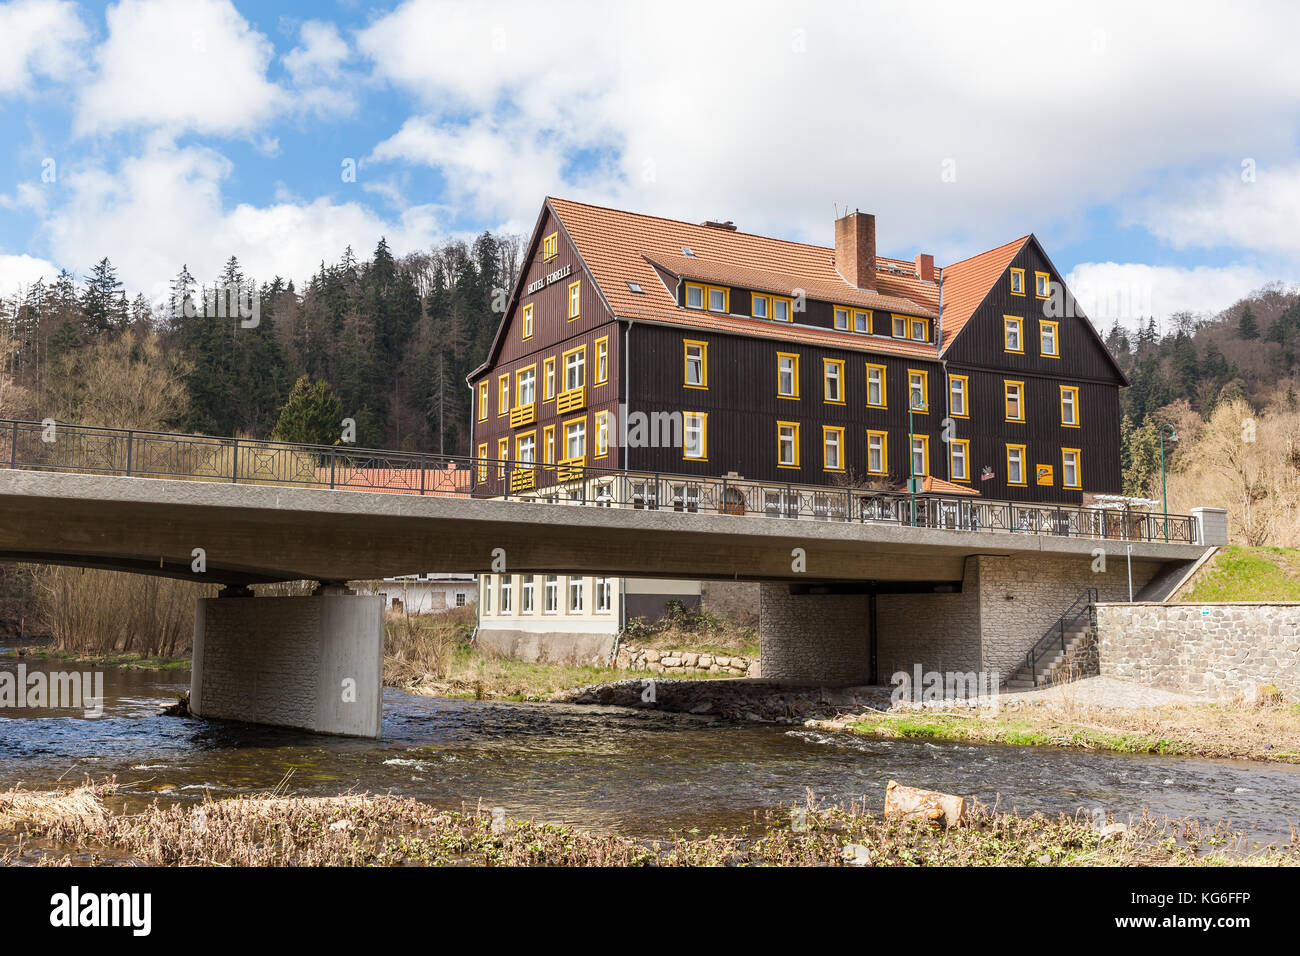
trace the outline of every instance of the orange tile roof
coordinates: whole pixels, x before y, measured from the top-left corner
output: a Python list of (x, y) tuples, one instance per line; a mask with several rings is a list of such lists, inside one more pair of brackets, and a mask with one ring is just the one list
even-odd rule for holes
[(931, 476), (926, 476), (922, 482), (922, 493), (930, 494), (978, 496), (980, 492), (975, 489)]
[(1003, 245), (945, 267), (944, 274), (941, 352), (946, 351), (992, 287), (1030, 237), (1025, 236)]

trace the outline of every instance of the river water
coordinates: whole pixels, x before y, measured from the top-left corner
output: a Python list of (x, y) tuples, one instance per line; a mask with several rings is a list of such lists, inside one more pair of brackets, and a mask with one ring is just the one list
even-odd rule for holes
[[(389, 688), (385, 693), (383, 740), (367, 741), (161, 716), (158, 710), (188, 688), (188, 671), (105, 670), (103, 715), (0, 708), (0, 784), (40, 787), (116, 774), (126, 809), (154, 800), (193, 800), (269, 790), (287, 779), (287, 793), (328, 796), (352, 789), (406, 795), (452, 809), (468, 804), (505, 807), (509, 815), (655, 838), (677, 831), (741, 826), (760, 811), (801, 801), (808, 790), (831, 803), (863, 798), (878, 810), (888, 780), (966, 795), (1006, 809), (1054, 811), (1101, 807), (1122, 819), (1146, 807), (1158, 814), (1216, 822), (1226, 818), (1261, 842), (1286, 842), (1291, 819), (1300, 822), (1300, 767), (1033, 748), (878, 740), (790, 727), (726, 723), (684, 715), (596, 707), (418, 698)], [(19, 662), (6, 657), (0, 667), (13, 670)], [(27, 663), (28, 670), (57, 666)]]

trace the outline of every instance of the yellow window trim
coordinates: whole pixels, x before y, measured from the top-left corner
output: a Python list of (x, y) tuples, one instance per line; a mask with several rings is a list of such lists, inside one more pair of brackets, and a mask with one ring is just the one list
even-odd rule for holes
[[(1062, 448), (1062, 487), (1074, 490), (1080, 490), (1082, 487), (1082, 453), (1080, 449), (1076, 448)], [(1075, 459), (1075, 484), (1065, 484), (1065, 459), (1067, 454), (1073, 454)]]
[[(772, 321), (785, 321), (792, 324), (794, 320), (794, 299), (790, 297), (778, 296), (769, 296), (772, 309)], [(778, 320), (775, 316), (775, 305), (779, 302), (785, 304), (787, 316), (784, 320)]]
[[(510, 378), (509, 372), (498, 376), (498, 386), (497, 390), (498, 400), (498, 416), (503, 416), (508, 414), (510, 410), (508, 397), (505, 402), (501, 401), (503, 394), (508, 396), (508, 393)], [(501, 388), (504, 384), (505, 388)]]
[(701, 307), (693, 311), (716, 312), (709, 308), (710, 292), (721, 292), (723, 296), (723, 308), (719, 314), (729, 313), (729, 297), (730, 289), (727, 287), (697, 283), (686, 283), (684, 303), (685, 307), (689, 308), (689, 294), (691, 289), (701, 289)]
[(488, 456), (488, 443), (479, 443), (477, 450), (477, 456), (479, 463), (477, 470), (478, 482), (483, 483), (488, 480), (488, 468), (487, 464)]
[[(887, 409), (887, 366), (873, 363), (866, 363), (867, 377), (866, 403), (869, 408)], [(880, 404), (875, 405), (870, 402), (870, 380), (872, 370), (878, 370), (880, 374)]]
[[(823, 454), (823, 471), (845, 472), (845, 426), (823, 426), (822, 450)], [(840, 463), (838, 467), (828, 466), (826, 458), (826, 445), (828, 436), (832, 433), (837, 435)]]
[[(556, 358), (553, 356), (543, 360), (542, 387), (542, 402), (553, 401), (557, 390), (555, 387), (558, 383), (555, 373), (556, 365)], [(551, 394), (547, 395), (546, 392), (548, 381), (551, 388)]]
[[(702, 412), (683, 412), (683, 447), (682, 458), (686, 461), (708, 461), (708, 413)], [(696, 456), (687, 455), (687, 444), (685, 438), (686, 425), (687, 419), (698, 419), (700, 423), (701, 438), (700, 443), (700, 455)]]
[(929, 436), (921, 434), (911, 434), (911, 442), (922, 441), (922, 453), (923, 457), (922, 466), (922, 470), (913, 476), (910, 471), (913, 465), (912, 456), (913, 450), (909, 443), (909, 477), (922, 477), (930, 475), (929, 440)]
[(929, 410), (928, 387), (928, 380), (929, 374), (928, 370), (914, 369), (908, 368), (908, 375), (907, 391), (908, 399), (908, 408), (912, 406), (912, 375), (921, 375), (921, 406), (912, 410), (917, 414), (927, 414)]
[[(800, 357), (798, 353), (778, 352), (777, 387), (778, 385), (777, 397), (790, 400), (798, 400), (800, 396)], [(781, 368), (780, 358), (793, 358), (792, 379), (793, 394), (788, 395), (782, 394), (780, 390)]]
[(567, 358), (571, 355), (579, 352), (583, 354), (583, 379), (582, 383), (574, 388), (579, 388), (585, 386), (587, 380), (586, 369), (586, 344), (563, 352), (557, 374), (563, 378), (562, 382), (556, 383), (564, 387), (557, 387), (557, 391), (568, 391), (569, 387), (567, 383)]
[(515, 437), (515, 461), (522, 461), (521, 448), (523, 440), (530, 437), (534, 439), (534, 460), (536, 460), (536, 428), (519, 434)]
[(545, 236), (543, 244), (543, 258), (545, 262), (558, 256), (558, 231)]
[[(1046, 299), (1050, 298), (1050, 273), (1039, 271), (1035, 271), (1035, 297), (1039, 299)], [(1043, 295), (1038, 292), (1038, 281), (1040, 278), (1044, 280), (1043, 286), (1046, 291)]]
[[(891, 313), (891, 337), (907, 339), (908, 335), (908, 325), (909, 317), (901, 314)], [(902, 335), (898, 335), (898, 323), (902, 321)]]
[[(608, 411), (601, 411), (594, 414), (593, 419), (593, 438), (595, 453), (593, 458), (600, 459), (608, 457), (609, 452)], [(606, 427), (604, 451), (601, 450), (600, 437), (602, 422)]]
[[(825, 403), (838, 404), (842, 405), (846, 404), (845, 369), (845, 360), (837, 360), (823, 358), (823, 394)], [(830, 398), (828, 392), (829, 378), (826, 374), (830, 366), (836, 366), (838, 370), (838, 388), (840, 397), (836, 399)]]
[[(1010, 268), (1011, 277), (1011, 286), (1010, 288), (1011, 294), (1023, 297), (1026, 295), (1025, 288), (1025, 269), (1021, 268)], [(1019, 277), (1019, 292), (1016, 288), (1016, 278)]]
[[(800, 468), (801, 454), (800, 423), (777, 420), (777, 441), (778, 445), (777, 464), (779, 468), (795, 469)], [(783, 426), (793, 428), (793, 440), (794, 460), (792, 464), (781, 464), (781, 430)]]
[[(969, 376), (965, 375), (949, 374), (949, 414), (955, 418), (969, 419), (971, 402)], [(961, 414), (952, 410), (953, 383), (957, 381), (963, 382), (962, 394), (965, 411)]]
[[(1081, 428), (1081, 411), (1079, 393), (1081, 389), (1077, 386), (1069, 386), (1061, 385), (1060, 389), (1061, 423), (1063, 427)], [(1067, 393), (1073, 394), (1074, 422), (1067, 422), (1065, 415), (1065, 397)]]
[[(868, 474), (877, 475), (888, 475), (888, 432), (884, 430), (877, 430), (867, 429), (867, 455), (866, 466)], [(881, 439), (881, 471), (872, 471), (870, 467), (870, 453), (871, 439), (871, 438), (878, 435)]]
[[(701, 390), (708, 390), (708, 342), (701, 340), (695, 340), (683, 339), (683, 387)], [(688, 351), (690, 346), (699, 346), (701, 354), (701, 384), (695, 385), (687, 384)]]
[[(841, 331), (852, 331), (853, 315), (854, 310), (850, 307), (837, 305), (832, 305), (832, 326), (834, 330)], [(844, 325), (842, 329), (836, 322), (839, 313), (843, 313), (844, 317)]]
[[(1060, 338), (1059, 321), (1039, 319), (1039, 348), (1041, 356), (1056, 359), (1060, 359), (1061, 355), (1061, 347)], [(1052, 340), (1056, 352), (1045, 352), (1043, 349), (1043, 333), (1049, 326), (1052, 330)]]
[(541, 455), (542, 464), (555, 464), (554, 453), (548, 461), (548, 452), (558, 451), (558, 447), (555, 443), (556, 425), (549, 425), (544, 427), (543, 432)]
[(506, 470), (506, 462), (509, 457), (509, 437), (498, 439), (497, 446), (497, 458), (498, 462), (497, 477), (504, 478)]
[[(956, 482), (971, 483), (970, 472), (970, 439), (949, 439), (949, 480)], [(961, 446), (964, 451), (963, 461), (966, 472), (965, 477), (955, 477), (953, 466), (955, 459), (953, 451), (957, 446)]]
[[(569, 460), (571, 456), (568, 455), (568, 435), (571, 424), (582, 423), (584, 427), (583, 449), (581, 457), (585, 459), (587, 454), (589, 436), (586, 429), (587, 414), (561, 421), (562, 430), (559, 437), (563, 444), (563, 454), (559, 456), (561, 461)], [(557, 452), (562, 449), (557, 448)]]
[[(581, 279), (568, 284), (568, 321), (574, 321), (580, 318)], [(574, 305), (573, 296), (575, 287), (577, 288), (579, 297), (578, 306), (578, 312), (574, 313)]]
[[(1004, 416), (1006, 422), (1025, 423), (1027, 416), (1025, 402), (1025, 395), (1024, 382), (1019, 380), (1004, 380)], [(1010, 412), (1010, 399), (1009, 394), (1013, 386), (1016, 390), (1020, 417), (1012, 418)]]
[[(1007, 485), (1025, 488), (1028, 484), (1027, 467), (1027, 446), (1022, 444), (1013, 444), (1007, 443), (1006, 448), (1007, 476)], [(1017, 449), (1020, 453), (1020, 461), (1021, 481), (1011, 481), (1011, 452)]]
[(479, 383), (478, 390), (479, 405), (478, 412), (478, 421), (482, 422), (487, 420), (489, 413), (489, 396), (488, 391), (490, 383), (490, 379), (486, 378)]
[(527, 340), (531, 338), (534, 332), (533, 323), (533, 314), (534, 306), (532, 302), (523, 306), (522, 317), (522, 339)]
[[(925, 319), (918, 317), (908, 317), (908, 337), (909, 341), (917, 341), (930, 342), (930, 323)], [(911, 335), (911, 328), (918, 322), (921, 324), (923, 332), (922, 338), (918, 339)]]
[[(860, 334), (871, 334), (874, 323), (874, 310), (854, 309), (852, 315), (852, 326), (851, 330)], [(860, 332), (857, 328), (857, 315), (865, 315), (866, 319), (866, 329)]]
[(594, 368), (594, 376), (601, 376), (601, 363), (602, 353), (605, 360), (605, 368), (603, 377), (593, 379), (594, 386), (608, 384), (609, 378), (608, 345), (609, 337), (607, 335), (596, 339), (594, 344), (596, 353)]
[[(1019, 317), (1004, 315), (1003, 346), (1003, 351), (1012, 354), (1024, 354), (1024, 320)], [(1013, 323), (1017, 331), (1017, 341), (1020, 347), (1015, 349), (1007, 347), (1007, 332)]]
[(533, 402), (537, 402), (537, 382), (536, 377), (537, 365), (534, 363), (530, 365), (519, 369), (515, 373), (515, 405), (519, 406), (520, 384), (525, 373), (531, 371), (534, 373), (534, 395)]

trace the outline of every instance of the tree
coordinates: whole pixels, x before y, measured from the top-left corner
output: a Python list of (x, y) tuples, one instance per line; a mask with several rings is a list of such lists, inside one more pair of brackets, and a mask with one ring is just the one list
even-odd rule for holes
[(341, 402), (327, 381), (313, 382), (305, 375), (298, 379), (281, 411), (272, 437), (281, 441), (307, 444), (332, 445), (341, 443), (343, 410)]
[(1249, 304), (1247, 304), (1244, 308), (1239, 318), (1237, 331), (1240, 338), (1249, 340), (1259, 338), (1260, 334), (1257, 320)]

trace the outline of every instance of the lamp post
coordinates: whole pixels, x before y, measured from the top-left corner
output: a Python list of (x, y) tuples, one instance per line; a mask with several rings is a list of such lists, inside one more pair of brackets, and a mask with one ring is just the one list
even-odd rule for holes
[(1165, 457), (1164, 449), (1165, 429), (1169, 429), (1169, 437), (1171, 442), (1179, 440), (1173, 424), (1164, 423), (1159, 426), (1160, 455), (1163, 511), (1164, 515), (1164, 538), (1167, 544), (1169, 539), (1168, 532), (1168, 516)]

